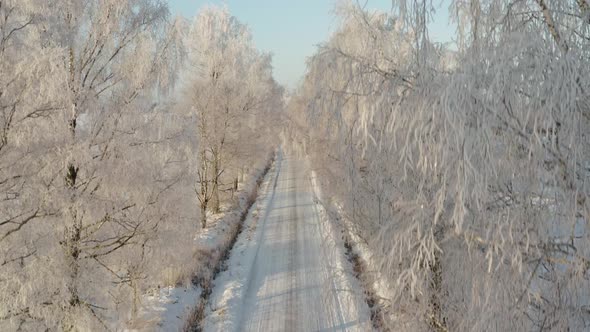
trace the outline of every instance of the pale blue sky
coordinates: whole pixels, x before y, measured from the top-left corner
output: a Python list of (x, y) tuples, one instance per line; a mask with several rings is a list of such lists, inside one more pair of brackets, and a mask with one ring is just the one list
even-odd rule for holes
[[(295, 88), (305, 72), (305, 62), (307, 57), (313, 55), (316, 49), (316, 45), (326, 40), (337, 23), (332, 11), (336, 1), (334, 0), (220, 0), (169, 0), (172, 14), (179, 14), (189, 18), (193, 18), (200, 8), (208, 4), (227, 5), (231, 13), (250, 27), (257, 48), (273, 54), (274, 75), (278, 82), (289, 88)], [(431, 36), (435, 41), (448, 42), (454, 28), (448, 25), (448, 14), (446, 0), (442, 0), (445, 4), (441, 5), (434, 23), (431, 27)], [(391, 10), (391, 0), (369, 0), (367, 7), (373, 9), (381, 9), (387, 11)]]

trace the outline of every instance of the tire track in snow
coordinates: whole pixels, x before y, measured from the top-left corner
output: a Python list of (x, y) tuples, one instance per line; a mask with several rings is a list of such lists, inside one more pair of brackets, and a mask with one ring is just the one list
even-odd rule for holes
[[(273, 188), (266, 195), (266, 209), (263, 220), (259, 221), (253, 241), (240, 241), (241, 250), (233, 258), (227, 274), (215, 287), (215, 291), (221, 299), (216, 307), (223, 307), (227, 309), (210, 320), (209, 330), (239, 331), (364, 331), (371, 330), (368, 307), (361, 298), (363, 293), (341, 276), (349, 272), (339, 268), (347, 263), (344, 255), (333, 255), (331, 246), (336, 245), (332, 238), (335, 234), (322, 234), (324, 227), (320, 229), (319, 225), (325, 222), (320, 216), (313, 199), (313, 189), (307, 178), (308, 171), (303, 161), (289, 156), (278, 160)], [(237, 292), (235, 284), (243, 285)], [(238, 266), (242, 263), (250, 266)]]
[[(292, 273), (289, 280), (290, 288), (289, 290), (285, 309), (288, 314), (285, 320), (285, 331), (295, 330), (297, 315), (296, 311), (297, 299), (296, 289), (297, 289), (297, 273)], [(289, 229), (291, 234), (297, 234), (297, 227), (298, 223), (297, 216), (297, 197), (295, 187), (292, 183), (289, 183), (289, 188), (293, 188), (289, 192), (289, 200), (293, 203), (293, 207), (290, 208), (289, 221)], [(296, 271), (297, 265), (297, 247), (298, 241), (289, 241), (289, 258), (288, 271)], [(289, 175), (291, 179), (293, 171), (291, 169)]]

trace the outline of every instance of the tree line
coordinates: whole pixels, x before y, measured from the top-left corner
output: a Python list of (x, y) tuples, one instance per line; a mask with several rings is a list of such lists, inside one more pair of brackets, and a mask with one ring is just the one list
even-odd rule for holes
[(483, 331), (498, 330), (584, 330), (590, 327), (589, 293), (590, 257), (589, 219), (590, 131), (590, 4), (583, 0), (478, 0), (445, 2), (457, 27), (452, 43), (442, 44), (431, 41), (429, 25), (441, 4), (430, 0), (393, 0), (391, 12), (366, 11), (359, 2), (341, 2), (336, 10), (340, 26), (309, 60), (306, 77), (289, 104), (290, 134), (312, 157), (321, 183), (377, 257), (379, 265), (374, 267), (392, 286), (387, 299), (383, 299), (385, 330)]
[(249, 30), (223, 8), (206, 8), (192, 21), (171, 17), (166, 3), (158, 0), (0, 0), (0, 304), (0, 330), (109, 330), (133, 321), (141, 307), (141, 296), (150, 288), (190, 282), (194, 235), (205, 226), (207, 214), (220, 212), (222, 204), (229, 204), (246, 173), (274, 147), (270, 140), (282, 106), (282, 89), (272, 78), (271, 56), (255, 49)]

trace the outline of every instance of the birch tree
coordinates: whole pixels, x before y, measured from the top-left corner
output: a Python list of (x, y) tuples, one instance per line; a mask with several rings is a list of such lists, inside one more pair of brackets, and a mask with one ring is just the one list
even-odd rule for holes
[(209, 209), (214, 213), (219, 213), (221, 204), (220, 191), (223, 184), (222, 180), (230, 164), (228, 146), (239, 142), (241, 138), (239, 132), (252, 122), (258, 112), (262, 110), (272, 101), (274, 96), (282, 93), (272, 76), (270, 56), (260, 53), (254, 48), (251, 35), (247, 27), (241, 23), (225, 8), (207, 7), (196, 18), (191, 32), (190, 43), (193, 51), (191, 61), (194, 71), (185, 91), (192, 110), (198, 117), (199, 149), (200, 162), (196, 192), (201, 210), (201, 227), (206, 227), (207, 213)]
[(118, 306), (125, 301), (129, 287), (137, 295), (138, 268), (144, 265), (146, 242), (153, 237), (162, 215), (156, 202), (170, 184), (164, 186), (152, 185), (150, 190), (139, 192), (128, 189), (143, 178), (130, 176), (129, 138), (133, 135), (128, 116), (140, 109), (153, 108), (155, 90), (163, 91), (174, 78), (172, 56), (175, 47), (173, 34), (166, 21), (168, 8), (158, 1), (106, 1), (0, 1), (2, 40), (1, 74), (4, 86), (0, 95), (3, 100), (2, 191), (10, 198), (2, 202), (1, 243), (3, 267), (1, 297), (6, 306), (0, 310), (0, 317), (6, 326), (28, 329), (47, 329), (75, 330), (83, 328), (107, 328), (114, 322), (128, 318), (119, 316)]
[[(588, 61), (588, 26), (583, 2), (573, 1), (452, 1), (453, 15), (459, 26), (457, 53), (428, 41), (428, 20), (435, 6), (429, 1), (394, 1), (391, 15), (363, 11), (355, 4), (344, 5), (340, 11), (342, 26), (310, 61), (305, 82), (300, 93), (307, 98), (308, 122), (316, 124), (307, 146), (314, 148), (317, 164), (325, 165), (325, 185), (334, 192), (366, 241), (381, 258), (380, 270), (394, 285), (388, 303), (386, 323), (392, 330), (493, 330), (534, 329), (542, 330), (587, 329), (587, 308), (588, 237), (587, 136), (588, 82), (585, 78)], [(321, 153), (327, 144), (330, 154)]]

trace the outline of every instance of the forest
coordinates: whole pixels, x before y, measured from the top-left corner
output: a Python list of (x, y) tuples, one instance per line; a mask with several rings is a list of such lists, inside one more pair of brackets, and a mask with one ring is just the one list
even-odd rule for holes
[[(257, 178), (280, 149), (306, 157), (323, 193), (323, 202), (350, 236), (371, 254), (358, 278), (377, 295), (372, 311), (373, 328), (385, 331), (585, 331), (590, 327), (590, 0), (391, 0), (391, 11), (368, 10), (362, 1), (339, 0), (333, 9), (338, 26), (307, 60), (306, 72), (295, 90), (287, 90), (273, 78), (273, 54), (258, 50), (249, 27), (223, 6), (204, 6), (192, 20), (172, 15), (165, 0), (0, 0), (0, 331), (32, 331), (143, 330), (139, 323), (148, 292), (165, 287), (202, 287), (205, 261), (210, 255), (197, 241), (202, 233), (217, 226), (217, 220), (242, 206), (240, 195), (263, 181)], [(449, 8), (450, 18), (457, 28), (452, 43), (434, 42), (429, 25), (442, 3)], [(220, 231), (221, 237), (238, 237)]]
[(282, 106), (282, 89), (272, 78), (269, 56), (254, 49), (248, 30), (225, 10), (213, 8), (202, 11), (194, 22), (171, 18), (166, 3), (152, 0), (49, 1), (45, 0), (2, 0), (0, 4), (0, 196), (0, 326), (18, 330), (52, 330), (109, 329), (137, 315), (141, 292), (157, 285), (189, 283), (192, 275), (193, 239), (195, 232), (205, 226), (205, 211), (219, 211), (221, 202), (231, 199), (229, 192), (251, 165), (263, 160), (272, 146), (266, 142), (273, 129), (272, 120)]
[(589, 286), (590, 268), (589, 215), (590, 135), (590, 9), (587, 1), (524, 1), (490, 0), (452, 1), (451, 12), (457, 23), (456, 50), (429, 41), (428, 22), (436, 1), (393, 1), (393, 13), (366, 13), (355, 3), (338, 7), (341, 26), (309, 61), (308, 71), (297, 95), (288, 106), (293, 129), (313, 159), (320, 178), (377, 258), (377, 270), (390, 282), (384, 320), (392, 330), (483, 331), (581, 331), (590, 328)]

